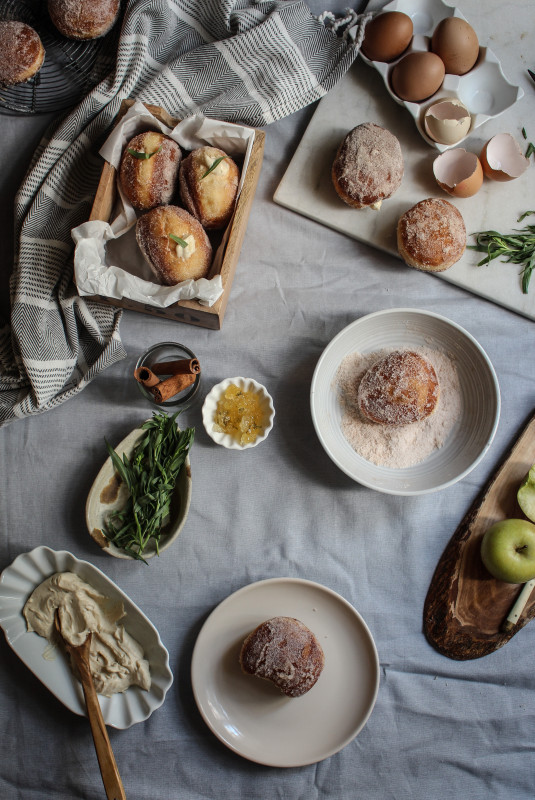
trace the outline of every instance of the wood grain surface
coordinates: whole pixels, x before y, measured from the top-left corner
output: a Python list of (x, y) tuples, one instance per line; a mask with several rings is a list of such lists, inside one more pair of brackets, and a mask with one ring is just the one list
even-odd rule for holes
[(423, 626), (426, 638), (440, 652), (451, 659), (464, 660), (477, 658), (490, 654), (508, 642), (535, 614), (535, 591), (515, 625), (508, 630), (504, 629), (504, 622), (523, 585), (505, 583), (492, 577), (483, 565), (480, 554), (481, 541), (485, 532), (493, 523), (508, 518), (525, 518), (517, 503), (517, 489), (535, 460), (535, 414), (534, 412), (487, 485), (458, 526), (439, 561), (430, 584), (424, 605)]

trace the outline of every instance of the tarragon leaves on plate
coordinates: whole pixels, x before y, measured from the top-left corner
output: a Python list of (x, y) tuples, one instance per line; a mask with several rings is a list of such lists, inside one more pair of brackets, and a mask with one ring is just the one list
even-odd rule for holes
[(143, 554), (149, 542), (153, 541), (158, 555), (161, 537), (169, 518), (172, 497), (180, 471), (183, 466), (194, 439), (194, 428), (178, 429), (176, 422), (177, 412), (171, 416), (161, 413), (154, 413), (152, 418), (142, 425), (143, 436), (136, 446), (130, 458), (124, 453), (122, 459), (106, 440), (106, 445), (115, 470), (127, 488), (129, 495), (125, 506), (110, 513), (106, 522), (104, 534), (108, 540), (133, 558), (146, 562)]

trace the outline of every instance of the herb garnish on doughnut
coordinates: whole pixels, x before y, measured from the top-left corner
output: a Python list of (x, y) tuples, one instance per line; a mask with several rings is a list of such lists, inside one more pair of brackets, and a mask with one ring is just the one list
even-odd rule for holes
[(161, 133), (153, 130), (138, 134), (129, 141), (123, 153), (119, 170), (119, 178), (123, 192), (134, 208), (139, 211), (150, 209), (170, 202), (175, 191), (182, 152), (177, 142)]

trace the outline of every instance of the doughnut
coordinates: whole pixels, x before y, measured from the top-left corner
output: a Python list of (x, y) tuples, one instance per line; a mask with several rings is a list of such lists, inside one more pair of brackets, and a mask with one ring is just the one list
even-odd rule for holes
[(243, 643), (240, 654), (240, 663), (243, 672), (272, 682), (286, 695), (293, 698), (303, 695), (315, 685), (324, 667), (324, 656), (322, 648), (313, 633), (301, 622), (295, 618), (278, 616), (270, 619), (261, 624), (249, 634)]
[(81, 0), (48, 0), (48, 9), (49, 15), (54, 25), (61, 34), (70, 39), (83, 40), (94, 39), (104, 36), (112, 27), (118, 18), (120, 7), (120, 0), (92, 0), (88, 2)]
[(373, 422), (388, 425), (404, 425), (425, 419), (435, 410), (439, 396), (439, 385), (435, 371), (431, 363), (415, 352), (407, 350), (391, 352), (371, 366), (362, 378), (358, 388), (357, 399), (359, 410), (364, 417)]
[(357, 126), (346, 135), (339, 147), (332, 165), (331, 174), (333, 185), (340, 198), (348, 205), (356, 209), (368, 207), (379, 208), (383, 200), (391, 197), (400, 186), (404, 170), (403, 158), (399, 141), (393, 134), (377, 124), (369, 122)]
[(146, 210), (169, 203), (175, 191), (182, 154), (180, 147), (173, 139), (159, 132), (148, 131), (138, 134), (129, 141), (123, 152), (119, 169), (119, 178), (122, 190), (134, 208), (139, 211)]
[(233, 212), (239, 183), (239, 169), (235, 162), (221, 149), (209, 146), (203, 146), (192, 151), (183, 161), (180, 167), (179, 180), (180, 197), (185, 208), (207, 229), (218, 229), (226, 226)]
[[(141, 251), (158, 280), (165, 285), (173, 285), (186, 280), (196, 280), (207, 276), (212, 261), (212, 248), (207, 235), (200, 223), (185, 210), (176, 206), (167, 205), (155, 208), (140, 217), (136, 224), (136, 238)], [(173, 235), (182, 241), (177, 242)]]
[(45, 51), (40, 38), (36, 31), (30, 26), (22, 22), (9, 20), (0, 22), (0, 85), (9, 86), (27, 82), (39, 71), (44, 61)]
[(408, 210), (400, 217), (397, 227), (397, 243), (399, 254), (406, 264), (423, 271), (440, 272), (449, 268), (460, 259), (466, 249), (466, 230), (464, 220), (459, 210), (447, 200), (430, 198), (421, 201)]

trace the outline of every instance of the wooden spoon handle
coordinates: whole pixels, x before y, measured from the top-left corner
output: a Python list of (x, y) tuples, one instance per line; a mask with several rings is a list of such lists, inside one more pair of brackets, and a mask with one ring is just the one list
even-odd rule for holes
[(126, 796), (108, 735), (87, 659), (82, 656), (76, 659), (84, 693), (89, 720), (102, 779), (108, 800), (126, 800)]

